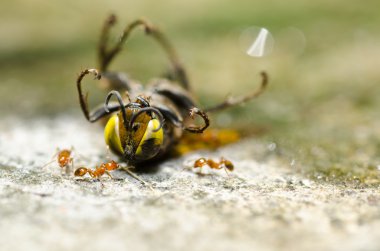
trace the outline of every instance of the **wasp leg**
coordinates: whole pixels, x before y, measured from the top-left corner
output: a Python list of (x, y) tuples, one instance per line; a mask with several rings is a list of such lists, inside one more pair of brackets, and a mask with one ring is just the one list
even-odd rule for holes
[(116, 22), (116, 16), (112, 13), (106, 20), (104, 23), (101, 34), (98, 47), (98, 55), (99, 65), (101, 72), (106, 71), (106, 69), (108, 65), (110, 60), (112, 59), (109, 52), (107, 50), (107, 45), (109, 40), (109, 36), (110, 30), (114, 25)]
[(161, 106), (156, 105), (159, 109), (163, 110), (163, 114), (165, 114), (168, 119), (176, 126), (182, 126), (184, 130), (194, 133), (202, 133), (209, 126), (210, 122), (208, 117), (206, 113), (195, 106), (195, 102), (193, 101), (192, 97), (187, 94), (183, 89), (171, 87), (165, 83), (160, 83), (153, 86), (156, 93), (164, 96), (171, 100), (175, 105), (181, 108), (186, 111), (190, 111), (190, 116), (193, 120), (195, 114), (201, 116), (205, 124), (202, 126), (197, 127), (195, 126), (191, 126), (189, 127), (183, 126), (182, 118), (178, 118), (178, 116)]
[(144, 26), (146, 34), (152, 36), (162, 47), (165, 51), (172, 65), (174, 74), (177, 80), (182, 84), (184, 88), (189, 89), (189, 83), (186, 72), (181, 63), (177, 54), (177, 53), (169, 41), (163, 33), (158, 29), (152, 25), (147, 21), (143, 19), (139, 19), (129, 24), (123, 31), (118, 42), (111, 48), (107, 49), (110, 28), (116, 23), (116, 15), (111, 15), (106, 21), (103, 27), (100, 39), (99, 48), (99, 65), (101, 72), (106, 71), (109, 65), (113, 59), (121, 50), (123, 45), (128, 38), (130, 34), (133, 30), (139, 26)]
[(120, 90), (126, 88), (124, 89), (130, 90), (128, 78), (125, 74), (116, 72), (106, 72), (106, 64), (105, 60), (107, 57), (108, 52), (107, 51), (107, 46), (109, 39), (109, 32), (110, 28), (114, 25), (116, 21), (116, 17), (114, 15), (110, 15), (106, 20), (103, 26), (100, 38), (98, 50), (98, 57), (100, 64), (99, 66), (102, 72), (103, 77), (108, 80), (109, 84), (108, 88), (112, 90), (112, 89), (116, 89)]
[(268, 83), (268, 76), (266, 72), (261, 72), (262, 80), (260, 87), (255, 91), (245, 96), (238, 97), (234, 98), (229, 98), (222, 103), (218, 105), (205, 109), (206, 112), (213, 112), (223, 110), (227, 108), (248, 102), (248, 101), (257, 97), (261, 94), (262, 94), (266, 87)]
[(182, 127), (183, 129), (192, 133), (203, 133), (203, 131), (209, 127), (210, 121), (207, 114), (201, 110), (195, 107), (191, 108), (189, 116), (193, 119), (195, 114), (200, 115), (203, 120), (205, 124), (202, 126), (191, 126), (187, 127), (183, 125), (183, 123), (182, 118), (180, 118), (173, 112), (168, 109), (166, 109), (163, 107), (158, 107), (158, 109), (165, 117), (168, 120), (175, 126), (178, 127)]
[(154, 87), (154, 92), (155, 92), (166, 97), (179, 107), (183, 108), (187, 110), (190, 109), (195, 106), (195, 102), (193, 100), (183, 89), (175, 88), (172, 86), (164, 84), (162, 84)]
[(157, 109), (162, 113), (166, 120), (170, 121), (175, 127), (182, 127), (183, 123), (182, 118), (181, 118), (176, 114), (168, 108), (163, 106), (156, 106)]
[(83, 113), (86, 118), (89, 122), (95, 122), (101, 118), (106, 116), (113, 112), (117, 111), (121, 108), (119, 104), (109, 105), (107, 106), (108, 110), (109, 111), (106, 110), (104, 106), (102, 106), (98, 108), (90, 113), (88, 105), (88, 92), (85, 94), (83, 94), (82, 87), (82, 81), (85, 76), (89, 74), (94, 74), (96, 79), (100, 80), (101, 76), (97, 69), (84, 69), (79, 75), (77, 79), (77, 90), (78, 92), (80, 105)]
[(204, 121), (205, 124), (202, 126), (196, 126), (184, 127), (184, 130), (188, 131), (192, 133), (203, 133), (203, 131), (209, 127), (210, 122), (207, 114), (203, 111), (195, 107), (194, 106), (191, 110), (190, 108), (190, 116), (193, 120), (195, 114), (199, 115)]
[(178, 127), (182, 127), (183, 129), (192, 133), (201, 133), (206, 129), (209, 127), (210, 121), (207, 114), (198, 108), (197, 108), (193, 106), (189, 109), (190, 111), (189, 115), (193, 120), (195, 114), (200, 115), (203, 120), (205, 124), (202, 126), (191, 126), (187, 127), (183, 125), (183, 120), (176, 114), (172, 111), (166, 107), (161, 106), (157, 106), (157, 108), (165, 117), (167, 119), (175, 126)]

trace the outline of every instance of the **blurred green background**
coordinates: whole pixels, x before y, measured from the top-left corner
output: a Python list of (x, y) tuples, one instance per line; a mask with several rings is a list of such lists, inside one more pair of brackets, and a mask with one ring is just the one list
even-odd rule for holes
[[(75, 114), (81, 119), (74, 79), (83, 68), (96, 67), (96, 48), (101, 26), (108, 15), (113, 12), (120, 18), (114, 33), (115, 37), (127, 23), (139, 17), (146, 17), (163, 30), (175, 46), (188, 70), (194, 91), (203, 105), (218, 103), (228, 94), (239, 95), (254, 89), (259, 82), (259, 71), (266, 70), (270, 77), (270, 86), (266, 93), (258, 99), (248, 104), (213, 117), (214, 124), (220, 127), (235, 128), (254, 133), (258, 141), (272, 142), (269, 153), (289, 167), (321, 180), (370, 185), (379, 185), (380, 145), (379, 95), (380, 70), (380, 2), (375, 0), (363, 1), (303, 1), (297, 0), (241, 1), (212, 0), (173, 1), (81, 1), (3, 0), (0, 4), (0, 109), (3, 117), (14, 116), (27, 119), (66, 114)], [(121, 56), (111, 65), (111, 69), (128, 72), (131, 77), (144, 82), (161, 74), (169, 64), (159, 47), (141, 32), (136, 32), (128, 42)], [(271, 33), (275, 42), (274, 49), (271, 54), (262, 58), (253, 58), (246, 55), (239, 42), (242, 32), (250, 27), (266, 27)], [(95, 85), (86, 84), (86, 88), (93, 91), (92, 103), (101, 103), (105, 97), (95, 91)]]

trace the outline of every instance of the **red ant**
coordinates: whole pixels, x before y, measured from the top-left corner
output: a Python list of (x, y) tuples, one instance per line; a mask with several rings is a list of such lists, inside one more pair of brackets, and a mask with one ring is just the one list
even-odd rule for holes
[(202, 158), (197, 159), (194, 163), (193, 167), (196, 168), (200, 168), (202, 171), (203, 166), (207, 165), (208, 166), (212, 169), (216, 169), (218, 170), (223, 168), (227, 171), (232, 171), (234, 170), (234, 166), (232, 162), (222, 157), (219, 162), (216, 162), (211, 159), (207, 159), (202, 157)]
[(115, 170), (119, 168), (119, 164), (116, 162), (112, 160), (109, 162), (103, 163), (99, 166), (95, 168), (95, 170), (89, 169), (91, 168), (81, 167), (75, 170), (74, 175), (77, 176), (83, 176), (88, 173), (92, 178), (99, 178), (105, 174), (107, 174), (110, 178), (114, 178), (113, 177), (109, 172)]
[(81, 177), (87, 174), (88, 173), (92, 178), (96, 178), (98, 179), (105, 174), (107, 174), (112, 180), (113, 178), (109, 171), (112, 171), (120, 168), (121, 169), (125, 170), (131, 176), (139, 181), (153, 191), (155, 191), (151, 186), (151, 185), (146, 182), (129, 170), (129, 168), (121, 166), (118, 163), (113, 160), (110, 161), (105, 163), (103, 163), (94, 170), (85, 167), (81, 167), (75, 170), (74, 175), (78, 177), (78, 176)]
[(70, 149), (72, 150), (65, 149), (61, 150), (57, 149), (57, 153), (53, 155), (52, 160), (43, 166), (44, 167), (54, 162), (54, 158), (57, 157), (57, 162), (60, 168), (65, 168), (65, 171), (67, 175), (74, 164), (74, 160), (72, 156), (73, 152), (73, 148)]

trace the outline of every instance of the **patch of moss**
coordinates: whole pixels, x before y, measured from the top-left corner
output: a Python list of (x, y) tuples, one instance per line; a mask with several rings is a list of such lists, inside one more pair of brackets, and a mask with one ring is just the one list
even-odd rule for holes
[(360, 165), (353, 167), (351, 166), (341, 165), (338, 163), (330, 166), (318, 166), (308, 171), (308, 176), (313, 179), (317, 181), (321, 181), (344, 184), (351, 185), (357, 185), (363, 187), (380, 187), (380, 172), (376, 166), (370, 165)]

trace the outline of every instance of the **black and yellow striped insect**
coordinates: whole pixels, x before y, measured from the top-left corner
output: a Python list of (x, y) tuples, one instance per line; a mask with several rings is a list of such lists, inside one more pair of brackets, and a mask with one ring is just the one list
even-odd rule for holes
[[(179, 59), (176, 52), (167, 39), (158, 29), (145, 20), (137, 20), (126, 27), (122, 33), (119, 41), (113, 46), (109, 46), (109, 31), (116, 21), (116, 17), (112, 15), (106, 20), (101, 34), (98, 53), (99, 61), (99, 69), (86, 69), (81, 72), (77, 80), (77, 87), (81, 108), (87, 120), (91, 122), (95, 122), (102, 118), (108, 117), (104, 132), (105, 142), (112, 152), (123, 158), (127, 164), (132, 165), (162, 157), (172, 149), (180, 140), (185, 130), (191, 133), (201, 133), (208, 127), (210, 122), (207, 113), (220, 110), (246, 102), (260, 95), (264, 90), (268, 81), (266, 73), (262, 72), (262, 82), (260, 87), (255, 91), (245, 96), (236, 98), (230, 98), (218, 105), (203, 110), (199, 108), (190, 91), (188, 78), (186, 72)], [(165, 50), (171, 63), (171, 69), (166, 78), (158, 78), (153, 80), (145, 86), (134, 80), (129, 79), (126, 74), (108, 71), (108, 66), (114, 58), (121, 50), (123, 45), (133, 30), (140, 26), (144, 28), (146, 34), (154, 38)], [(94, 74), (97, 79), (103, 79), (109, 91), (104, 104), (90, 112), (87, 101), (88, 94), (84, 94), (82, 90), (82, 79), (89, 74)], [(203, 125), (194, 125), (197, 115), (203, 120)], [(112, 97), (116, 97), (115, 101), (111, 102)]]

